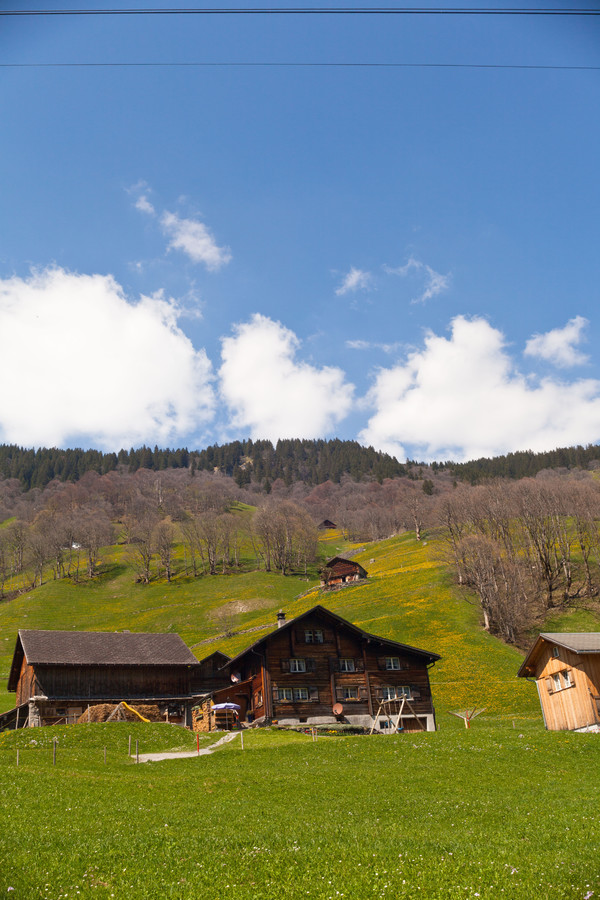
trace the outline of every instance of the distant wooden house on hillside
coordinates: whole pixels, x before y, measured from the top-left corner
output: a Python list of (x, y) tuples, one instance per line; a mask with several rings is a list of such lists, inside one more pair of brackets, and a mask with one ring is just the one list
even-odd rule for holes
[(231, 686), (214, 692), (214, 704), (235, 703), (242, 721), (263, 718), (283, 724), (324, 724), (341, 720), (381, 730), (397, 726), (406, 731), (435, 730), (435, 717), (429, 682), (429, 668), (440, 658), (437, 654), (370, 634), (319, 605), (287, 623), (282, 612), (278, 617), (279, 627), (233, 658), (225, 667), (231, 678)]
[(355, 561), (346, 559), (339, 557), (334, 557), (327, 562), (321, 573), (321, 577), (320, 582), (322, 587), (333, 587), (367, 578), (368, 574), (366, 570)]
[(529, 652), (518, 673), (518, 677), (535, 678), (545, 726), (549, 730), (600, 731), (600, 633), (541, 633)]
[(333, 530), (337, 528), (337, 525), (330, 520), (326, 519), (319, 524), (318, 529), (321, 530)]
[(157, 704), (162, 712), (168, 713), (170, 720), (191, 724), (190, 707), (202, 689), (201, 677), (202, 667), (178, 634), (20, 630), (18, 634), (7, 689), (16, 693), (16, 708), (0, 717), (0, 728), (26, 724), (30, 726), (76, 721), (89, 705), (125, 701)]

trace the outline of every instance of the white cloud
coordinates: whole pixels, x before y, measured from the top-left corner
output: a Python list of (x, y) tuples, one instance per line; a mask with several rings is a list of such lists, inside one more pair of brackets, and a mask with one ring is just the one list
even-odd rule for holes
[(231, 261), (232, 256), (230, 248), (218, 246), (209, 228), (203, 223), (195, 219), (181, 217), (176, 213), (165, 210), (159, 215), (155, 207), (147, 197), (150, 189), (146, 182), (141, 181), (126, 190), (130, 194), (136, 196), (134, 207), (139, 211), (154, 218), (158, 217), (163, 232), (169, 240), (168, 249), (180, 250), (184, 253), (195, 263), (203, 263), (209, 271), (216, 271)]
[(249, 322), (235, 325), (233, 335), (222, 340), (222, 365), (219, 372), (221, 395), (232, 411), (233, 417), (231, 424), (236, 428), (249, 429), (253, 438), (317, 438), (333, 432), (337, 423), (347, 415), (351, 407), (354, 387), (345, 381), (345, 375), (340, 369), (332, 367), (318, 368), (295, 359), (300, 342), (293, 332), (267, 317), (255, 313)]
[(29, 278), (0, 279), (0, 330), (3, 348), (0, 358), (0, 441), (31, 446), (89, 445), (112, 450), (144, 442), (168, 445), (206, 424), (213, 416), (214, 397), (211, 385), (211, 365), (204, 350), (196, 351), (177, 323), (180, 310), (174, 301), (158, 296), (142, 296), (137, 303), (129, 302), (119, 284), (111, 276), (81, 275), (54, 268), (31, 274)]
[(155, 209), (151, 202), (148, 199), (146, 195), (142, 194), (137, 199), (135, 203), (135, 208), (144, 213), (152, 216), (156, 215)]
[(168, 248), (181, 250), (194, 262), (204, 264), (209, 271), (216, 271), (231, 260), (232, 256), (230, 249), (226, 247), (219, 247), (209, 229), (201, 222), (192, 219), (180, 218), (177, 214), (166, 211), (162, 214), (160, 221), (164, 232), (170, 239)]
[(448, 288), (450, 283), (450, 274), (444, 275), (437, 272), (429, 266), (416, 259), (412, 256), (405, 265), (400, 267), (394, 268), (387, 266), (383, 266), (385, 273), (405, 277), (412, 273), (417, 273), (425, 275), (423, 289), (419, 295), (411, 300), (412, 304), (420, 303), (424, 303)]
[(344, 277), (342, 283), (335, 291), (336, 295), (341, 296), (351, 292), (368, 289), (371, 283), (372, 278), (371, 273), (352, 267)]
[(585, 363), (588, 357), (577, 350), (575, 345), (579, 344), (584, 338), (583, 331), (589, 323), (583, 316), (577, 316), (572, 319), (562, 328), (557, 328), (543, 334), (537, 334), (528, 340), (525, 349), (525, 355), (536, 357), (549, 361), (560, 367), (568, 367)]
[(391, 368), (380, 370), (368, 398), (376, 410), (360, 435), (361, 441), (403, 458), (407, 455), (426, 460), (464, 460), (527, 449), (536, 451), (597, 441), (600, 437), (600, 382), (588, 378), (567, 383), (548, 378), (536, 380), (517, 371), (505, 348), (504, 335), (482, 319), (468, 320), (460, 316), (452, 320), (450, 337), (441, 337), (431, 332), (426, 334), (423, 348), (412, 351), (403, 362)]
[(354, 340), (348, 340), (344, 343), (349, 349), (362, 350), (373, 350), (371, 349), (381, 350), (386, 353), (391, 353), (396, 352), (401, 345), (400, 342), (388, 343), (372, 342), (359, 339)]

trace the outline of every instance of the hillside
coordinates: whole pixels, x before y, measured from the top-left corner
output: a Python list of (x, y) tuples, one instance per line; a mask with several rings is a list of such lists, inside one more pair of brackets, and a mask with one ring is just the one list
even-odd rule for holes
[(104, 630), (177, 631), (200, 659), (217, 648), (233, 655), (255, 640), (274, 623), (277, 609), (283, 608), (289, 619), (319, 602), (368, 631), (441, 654), (442, 659), (432, 670), (432, 689), (441, 727), (448, 718), (443, 711), (477, 705), (488, 707), (489, 714), (498, 717), (537, 717), (537, 695), (533, 686), (515, 678), (521, 655), (481, 629), (479, 606), (455, 586), (447, 569), (438, 561), (439, 545), (435, 538), (417, 542), (411, 532), (380, 542), (352, 548), (335, 532), (320, 539), (321, 558), (341, 552), (356, 552), (355, 558), (369, 571), (369, 582), (324, 595), (319, 589), (315, 567), (308, 575), (283, 576), (262, 571), (178, 579), (170, 583), (135, 584), (122, 546), (104, 548), (99, 577), (75, 584), (70, 580), (50, 581), (35, 590), (0, 605), (0, 710), (11, 708), (15, 697), (4, 690), (18, 628)]

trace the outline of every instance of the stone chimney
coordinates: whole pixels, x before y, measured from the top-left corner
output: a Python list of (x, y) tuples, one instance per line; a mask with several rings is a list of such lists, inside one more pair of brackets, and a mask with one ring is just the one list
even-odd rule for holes
[(277, 614), (277, 624), (278, 628), (280, 628), (285, 624), (286, 620), (286, 616), (282, 609)]

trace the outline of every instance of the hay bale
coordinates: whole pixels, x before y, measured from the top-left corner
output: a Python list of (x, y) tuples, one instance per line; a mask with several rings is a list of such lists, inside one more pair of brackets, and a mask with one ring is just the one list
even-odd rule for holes
[[(104, 703), (102, 704), (90, 705), (89, 710), (86, 709), (77, 721), (78, 724), (97, 723), (105, 722), (112, 716), (114, 721), (120, 721), (141, 722), (139, 716), (121, 704), (112, 704)], [(164, 721), (164, 717), (161, 713), (157, 705), (145, 704), (129, 705), (141, 715), (152, 722), (160, 722)], [(116, 712), (116, 716), (112, 714)]]

